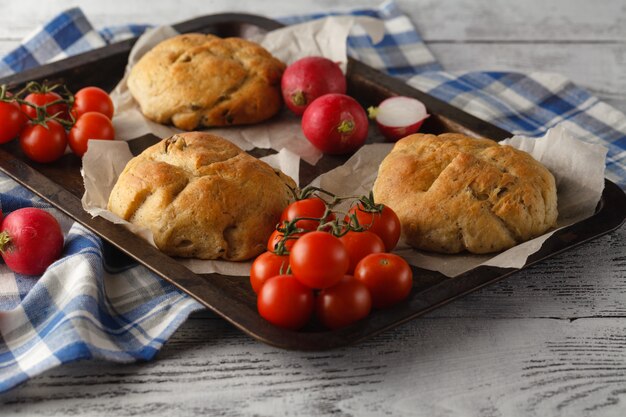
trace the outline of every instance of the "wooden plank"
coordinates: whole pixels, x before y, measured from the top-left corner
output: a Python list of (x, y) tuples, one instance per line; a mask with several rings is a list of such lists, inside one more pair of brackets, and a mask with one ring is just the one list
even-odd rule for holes
[(395, 416), (420, 415), (439, 416), (462, 415), (498, 416), (622, 416), (626, 382), (626, 337), (621, 319), (529, 320), (421, 319), (360, 345), (326, 353), (305, 353), (282, 351), (251, 341), (220, 320), (189, 320), (166, 346), (156, 361), (133, 365), (94, 364), (84, 362), (56, 369), (30, 381), (25, 386), (0, 396), (4, 416), (18, 415), (24, 410), (29, 416), (134, 414), (151, 416), (196, 415), (228, 416), (233, 415), (388, 415)]
[[(323, 353), (284, 352), (255, 342), (220, 320), (204, 316), (187, 321), (153, 362), (129, 365), (83, 362), (57, 368), (0, 397), (2, 416), (107, 415), (324, 415), (535, 416), (623, 416), (625, 411), (626, 359), (624, 315), (626, 296), (626, 227), (457, 301), (424, 317), (354, 347)], [(556, 0), (552, 1), (466, 0), (397, 0), (447, 69), (487, 69), (548, 70), (560, 72), (622, 110), (626, 109), (624, 66), (626, 30), (626, 7), (623, 0)], [(380, 0), (312, 1), (273, 0), (271, 10), (262, 2), (197, 2), (190, 0), (171, 2), (109, 0), (103, 3), (91, 0), (79, 4), (96, 27), (133, 22), (169, 23), (200, 14), (228, 11), (244, 11), (278, 16), (316, 10), (375, 6)], [(0, 55), (14, 47), (29, 31), (72, 3), (61, 0), (0, 2)]]
[(497, 42), (481, 43), (469, 42), (471, 43), (437, 43), (429, 45), (434, 55), (447, 71), (481, 71), (486, 70), (519, 72), (523, 73), (544, 71), (562, 74), (576, 84), (586, 89), (599, 98), (606, 101), (626, 113), (626, 70), (626, 43), (583, 43), (567, 44), (548, 42), (528, 44), (524, 43)]
[(92, 0), (70, 3), (64, 0), (50, 0), (43, 2), (36, 0), (24, 0), (15, 5), (7, 1), (2, 2), (2, 15), (0, 21), (0, 39), (16, 38), (20, 39), (31, 31), (37, 26), (45, 23), (56, 14), (73, 6), (79, 6), (95, 28), (132, 23), (171, 24), (202, 15), (229, 12), (251, 13), (269, 16), (286, 16), (326, 10), (350, 10), (356, 8), (370, 8), (378, 6), (381, 0), (346, 0), (339, 3), (332, 0), (299, 1), (275, 0), (269, 8), (268, 3), (248, 0), (235, 2), (222, 1), (206, 3), (193, 0), (178, 0), (175, 4), (165, 1), (153, 1), (145, 0), (137, 1), (113, 0), (102, 2)]
[(622, 226), (619, 230), (565, 252), (549, 260), (513, 275), (507, 279), (469, 295), (431, 313), (428, 317), (473, 317), (482, 319), (495, 318), (523, 318), (521, 317), (572, 319), (583, 317), (626, 317), (626, 227)]
[(611, 0), (599, 2), (591, 2), (583, 0), (552, 0), (548, 2), (541, 0), (527, 0), (522, 2), (510, 0), (474, 0), (470, 2), (463, 0), (447, 0), (444, 5), (439, 0), (431, 0), (415, 2), (398, 0), (399, 6), (409, 13), (426, 41), (452, 41), (456, 42), (487, 41), (560, 42), (616, 42), (623, 43), (626, 38), (626, 10), (622, 0)]
[[(420, 1), (417, 8), (414, 1), (400, 0), (397, 5), (409, 16), (444, 67), (450, 71), (480, 70), (527, 71), (546, 71), (560, 73), (620, 110), (626, 112), (626, 44), (626, 11), (621, 0), (611, 0), (598, 4), (584, 0), (560, 0), (546, 4), (541, 0), (520, 3), (506, 0), (472, 2), (471, 6), (462, 0), (452, 0), (442, 7), (438, 1)], [(208, 8), (192, 0), (184, 0), (179, 7), (173, 8), (166, 2), (155, 2), (148, 7), (143, 1), (127, 2), (113, 14), (109, 3), (83, 2), (81, 7), (96, 28), (127, 23), (143, 23), (164, 24), (182, 21), (201, 14), (235, 11), (274, 16), (280, 16), (324, 10), (345, 10), (355, 8), (375, 7), (380, 2), (376, 0), (342, 2), (341, 7), (331, 0), (300, 2), (281, 0), (270, 9), (260, 2), (242, 2), (220, 3)], [(69, 6), (60, 0), (41, 3), (34, 0), (26, 0), (19, 5), (9, 4), (0, 18), (0, 56), (11, 50), (35, 27), (44, 23), (55, 14)]]
[[(623, 42), (626, 37), (626, 11), (622, 0), (605, 0), (601, 2), (590, 2), (586, 0), (529, 0), (522, 2), (507, 0), (447, 0), (445, 6), (438, 0), (396, 0), (397, 4), (415, 23), (426, 40), (433, 41), (439, 40), (458, 41), (483, 40), (524, 40), (529, 41), (556, 40), (578, 41), (585, 40)], [(270, 16), (281, 16), (326, 10), (344, 10), (375, 7), (380, 4), (381, 0), (343, 0), (339, 2), (332, 0), (308, 0), (304, 1), (274, 0), (271, 8), (264, 2), (249, 1), (200, 3), (193, 0), (178, 0), (174, 6), (169, 2), (111, 0), (106, 2), (90, 0), (77, 3), (96, 27), (118, 24), (147, 22), (157, 24), (181, 21), (202, 14), (230, 11), (255, 13)], [(17, 32), (21, 37), (59, 11), (69, 8), (73, 4), (63, 0), (50, 0), (43, 2), (36, 0), (23, 0), (18, 3), (3, 1), (0, 22), (0, 38), (13, 37)]]

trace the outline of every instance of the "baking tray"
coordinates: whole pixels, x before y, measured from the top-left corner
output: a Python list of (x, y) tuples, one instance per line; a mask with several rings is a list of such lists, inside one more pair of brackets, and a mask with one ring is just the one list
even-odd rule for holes
[[(125, 228), (98, 217), (94, 219), (82, 209), (80, 200), (84, 190), (80, 170), (80, 160), (73, 155), (67, 154), (59, 161), (45, 165), (29, 161), (20, 150), (16, 141), (0, 146), (0, 169), (14, 179), (107, 241), (107, 263), (124, 264), (129, 259), (141, 263), (156, 274), (185, 292), (244, 332), (265, 343), (286, 349), (323, 350), (355, 343), (408, 321), (464, 295), (511, 275), (519, 270), (481, 266), (454, 278), (448, 278), (437, 272), (414, 268), (415, 279), (410, 298), (392, 308), (372, 312), (368, 318), (343, 329), (331, 331), (313, 327), (296, 332), (275, 327), (261, 318), (256, 311), (256, 299), (247, 277), (237, 277), (214, 274), (195, 274), (173, 258), (165, 255)], [(392, 95), (411, 96), (423, 101), (431, 115), (420, 131), (430, 133), (459, 132), (478, 137), (487, 137), (498, 140), (510, 137), (510, 133), (371, 68), (350, 58), (347, 73), (349, 93), (366, 107), (375, 104)], [(136, 39), (130, 39), (103, 48), (0, 79), (0, 84), (7, 84), (12, 88), (19, 88), (31, 80), (66, 83), (72, 91), (88, 85), (96, 85), (110, 91), (122, 77), (129, 52)], [(626, 196), (622, 190), (607, 179), (602, 198), (593, 217), (558, 231), (546, 241), (540, 250), (528, 259), (526, 267), (615, 229), (623, 223), (626, 216)], [(223, 36), (242, 36), (247, 33), (268, 31), (281, 27), (280, 23), (263, 17), (243, 14), (221, 14), (201, 17), (174, 25), (179, 32), (203, 32)], [(314, 166), (301, 162), (301, 183), (306, 184), (320, 174), (345, 162), (345, 157), (325, 156)], [(135, 155), (159, 139), (151, 135), (147, 135), (128, 142)], [(383, 141), (373, 128), (367, 142)], [(272, 151), (254, 150), (252, 154), (260, 156)]]

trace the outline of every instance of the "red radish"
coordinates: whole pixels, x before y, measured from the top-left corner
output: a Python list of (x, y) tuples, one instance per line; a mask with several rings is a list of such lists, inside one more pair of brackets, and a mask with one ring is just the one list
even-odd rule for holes
[(370, 117), (375, 119), (378, 127), (380, 131), (387, 140), (394, 142), (406, 136), (417, 132), (425, 119), (429, 116), (423, 103), (416, 99), (410, 97), (400, 96), (395, 96), (382, 101), (377, 108), (369, 108)]
[(0, 227), (0, 252), (7, 266), (14, 272), (27, 275), (40, 275), (46, 270), (48, 266), (60, 257), (63, 248), (64, 238), (58, 221), (49, 213), (43, 210), (29, 207), (16, 210), (5, 217)]
[(338, 64), (326, 58), (314, 56), (300, 59), (288, 66), (283, 74), (281, 81), (282, 94), (287, 107), (297, 115), (302, 115), (305, 110), (316, 98), (329, 93), (333, 93), (346, 94), (346, 79)]
[(364, 110), (356, 100), (344, 94), (327, 94), (314, 100), (303, 114), (302, 123), (302, 129), (305, 136), (310, 142), (324, 153), (335, 154), (344, 154), (354, 152), (364, 144), (368, 134), (368, 119)]

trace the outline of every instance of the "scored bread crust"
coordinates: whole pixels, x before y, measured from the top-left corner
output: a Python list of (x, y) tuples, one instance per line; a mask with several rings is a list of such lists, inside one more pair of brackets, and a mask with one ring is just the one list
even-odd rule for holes
[(437, 136), (429, 134), (415, 134), (399, 140), (380, 166), (373, 190), (375, 200), (391, 207), (397, 214), (401, 222), (403, 234), (408, 244), (419, 249), (444, 253), (458, 253), (465, 250), (478, 254), (500, 251), (542, 234), (557, 224), (557, 195), (554, 177), (546, 168), (527, 153), (488, 139), (471, 138), (461, 134), (448, 133)]
[(230, 142), (218, 136), (200, 132), (190, 132), (171, 136), (148, 148), (129, 162), (119, 177), (109, 197), (108, 210), (128, 221), (151, 230), (157, 247), (165, 253), (174, 256), (208, 259), (244, 260), (252, 258), (264, 250), (268, 239), (279, 220), (283, 210), (292, 200), (296, 183), (288, 176), (246, 153)]
[(189, 131), (201, 126), (209, 127), (251, 124), (263, 121), (275, 115), (281, 107), (280, 80), (286, 65), (256, 43), (239, 38), (221, 38), (208, 34), (191, 33), (177, 36), (161, 42), (143, 56), (131, 70), (128, 79), (128, 88), (146, 117), (160, 124), (172, 124), (181, 129)]

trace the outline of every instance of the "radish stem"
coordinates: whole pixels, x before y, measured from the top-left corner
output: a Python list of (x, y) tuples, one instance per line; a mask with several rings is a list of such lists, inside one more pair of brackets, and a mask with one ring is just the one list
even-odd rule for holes
[(11, 239), (9, 235), (6, 231), (4, 231), (0, 233), (0, 253), (4, 253), (5, 249), (6, 251), (6, 246), (10, 243)]
[(303, 92), (301, 91), (296, 91), (292, 96), (292, 102), (297, 106), (303, 106), (307, 103), (306, 98)]
[(351, 133), (354, 129), (355, 127), (353, 121), (347, 120), (343, 120), (339, 125), (336, 130), (341, 133), (345, 133), (347, 134)]

